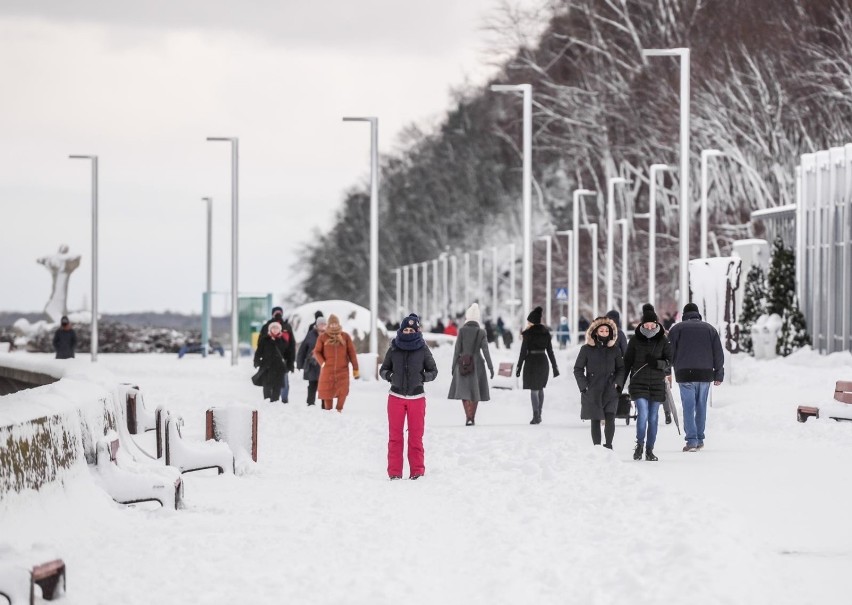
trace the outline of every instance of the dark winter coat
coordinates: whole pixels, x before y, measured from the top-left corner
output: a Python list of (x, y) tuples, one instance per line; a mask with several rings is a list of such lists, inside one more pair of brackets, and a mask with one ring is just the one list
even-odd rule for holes
[(617, 338), (617, 346), (621, 352), (622, 356), (626, 355), (628, 343), (627, 337), (623, 330), (620, 329), (621, 323), (620, 312), (613, 310), (611, 310), (605, 315), (614, 322), (617, 327), (619, 327)]
[(632, 399), (644, 398), (654, 402), (666, 402), (666, 387), (665, 380), (670, 371), (672, 357), (671, 346), (661, 326), (656, 335), (649, 339), (640, 331), (641, 326), (636, 328), (634, 335), (629, 342), (624, 360), (625, 370), (625, 376), (629, 378), (629, 392)]
[[(581, 348), (574, 366), (574, 373), (581, 395), (581, 420), (603, 420), (606, 412), (613, 414), (617, 411), (618, 396), (624, 384), (624, 360), (617, 346), (618, 328), (610, 318), (599, 318), (592, 322), (586, 333), (586, 343)], [(605, 322), (610, 328), (610, 338), (603, 346), (595, 341), (594, 334), (598, 327)]]
[(255, 367), (266, 368), (263, 378), (264, 385), (274, 388), (280, 388), (283, 382), (284, 375), (288, 368), (292, 364), (292, 360), (288, 361), (287, 357), (288, 349), (288, 345), (285, 341), (283, 336), (273, 340), (269, 335), (260, 338), (254, 358), (254, 363)]
[(712, 325), (701, 320), (701, 315), (695, 311), (684, 313), (682, 321), (675, 324), (669, 333), (669, 340), (671, 344), (673, 364), (677, 382), (705, 382), (722, 381), (724, 377), (724, 354), (718, 332)]
[(321, 368), (314, 356), (313, 353), (319, 334), (316, 329), (310, 329), (305, 338), (300, 345), (296, 360), (297, 368), (303, 371), (303, 378), (308, 381), (318, 381)]
[(76, 337), (76, 332), (72, 329), (61, 329), (57, 329), (53, 337), (53, 345), (56, 352), (56, 359), (66, 359), (75, 357)]
[[(488, 401), (490, 398), (488, 376), (486, 372), (486, 365), (491, 375), (493, 375), (493, 366), (489, 351), (487, 339), (487, 332), (475, 321), (469, 321), (463, 325), (456, 339), (452, 365), (452, 380), (449, 390), (448, 399), (476, 401)], [(470, 374), (462, 376), (459, 372), (459, 362), (461, 355), (472, 355), (474, 362), (474, 371)]]
[(424, 346), (412, 351), (407, 351), (397, 347), (393, 341), (386, 354), (379, 373), (381, 378), (391, 383), (391, 392), (400, 396), (409, 397), (424, 394), (423, 383), (434, 380), (437, 376), (438, 372), (436, 364), (428, 346)]
[(551, 344), (552, 336), (548, 328), (541, 324), (534, 324), (521, 333), (522, 340), (520, 353), (517, 365), (516, 375), (520, 375), (523, 370), (523, 389), (540, 390), (546, 387), (549, 376), (548, 360), (553, 370), (554, 378), (558, 376), (559, 372)]
[(260, 337), (268, 336), (268, 329), (270, 324), (274, 322), (279, 323), (282, 327), (282, 335), (287, 335), (284, 336), (289, 352), (286, 358), (289, 362), (287, 371), (293, 372), (296, 355), (295, 337), (291, 326), (287, 321), (279, 317), (273, 317), (264, 324), (260, 331)]

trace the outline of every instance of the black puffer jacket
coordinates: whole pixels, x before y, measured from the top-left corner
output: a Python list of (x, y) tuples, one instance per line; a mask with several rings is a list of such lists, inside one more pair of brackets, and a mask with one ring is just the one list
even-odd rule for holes
[[(618, 394), (624, 384), (624, 361), (617, 344), (618, 328), (610, 318), (598, 318), (591, 324), (586, 333), (586, 343), (581, 348), (574, 366), (574, 373), (581, 395), (581, 419), (603, 420), (606, 413), (616, 414), (618, 400)], [(595, 332), (602, 323), (610, 326), (610, 339), (604, 344), (598, 343), (593, 336)]]
[(408, 351), (398, 348), (393, 341), (387, 352), (380, 369), (380, 377), (391, 383), (391, 392), (398, 395), (408, 397), (419, 395), (424, 393), (423, 383), (434, 380), (438, 373), (437, 367), (429, 347), (425, 345), (413, 351)]
[(549, 376), (549, 366), (553, 368), (554, 377), (558, 376), (559, 372), (551, 344), (552, 336), (548, 328), (541, 324), (534, 324), (521, 333), (522, 341), (520, 353), (517, 365), (516, 375), (520, 375), (523, 370), (523, 389), (540, 390), (546, 387)]
[(649, 339), (641, 331), (641, 326), (637, 327), (633, 336), (628, 343), (627, 352), (624, 359), (626, 376), (630, 378), (629, 389), (631, 399), (644, 398), (654, 402), (664, 402), (666, 398), (666, 390), (665, 379), (670, 371), (672, 356), (671, 346), (662, 327), (658, 323), (659, 331)]
[(66, 359), (75, 357), (76, 337), (76, 332), (72, 329), (63, 329), (61, 328), (56, 330), (53, 339), (53, 343), (56, 353), (56, 359)]
[(284, 375), (292, 365), (292, 360), (287, 359), (287, 355), (289, 351), (288, 345), (283, 338), (272, 339), (270, 336), (264, 336), (259, 340), (257, 349), (254, 358), (254, 363), (255, 367), (263, 367), (267, 369), (263, 377), (264, 384), (275, 386), (280, 386), (283, 381)]

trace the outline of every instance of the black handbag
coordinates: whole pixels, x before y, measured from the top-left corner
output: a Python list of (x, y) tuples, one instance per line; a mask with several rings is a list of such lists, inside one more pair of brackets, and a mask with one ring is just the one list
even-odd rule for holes
[(252, 383), (256, 386), (263, 386), (263, 381), (265, 373), (267, 369), (266, 367), (260, 367), (257, 371), (251, 378)]
[(621, 418), (629, 418), (631, 410), (631, 399), (629, 394), (625, 393), (619, 395), (616, 414), (616, 417)]

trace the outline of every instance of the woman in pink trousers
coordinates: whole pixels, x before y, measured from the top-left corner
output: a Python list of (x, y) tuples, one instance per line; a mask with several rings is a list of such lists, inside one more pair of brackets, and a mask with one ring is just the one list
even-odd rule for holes
[(388, 456), (388, 475), (391, 480), (401, 479), (403, 475), (403, 458), (404, 430), (406, 419), (408, 423), (408, 457), (411, 480), (417, 480), (425, 474), (423, 438), (426, 402), (423, 384), (436, 378), (438, 372), (434, 359), (422, 336), (419, 316), (411, 314), (402, 321), (396, 336), (391, 343), (380, 369), (380, 377), (391, 383), (387, 406), (389, 427)]

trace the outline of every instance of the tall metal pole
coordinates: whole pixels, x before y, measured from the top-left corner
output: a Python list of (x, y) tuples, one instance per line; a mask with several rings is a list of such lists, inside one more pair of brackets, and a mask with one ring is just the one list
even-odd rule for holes
[(98, 227), (98, 155), (70, 155), (69, 159), (84, 159), (91, 160), (91, 175), (92, 179), (91, 190), (91, 201), (92, 231), (91, 235), (92, 263), (91, 288), (91, 342), (90, 349), (92, 362), (97, 362), (98, 344)]
[(484, 250), (477, 250), (478, 262), (477, 301), (481, 306), (484, 306), (485, 294), (485, 289), (483, 279)]
[(417, 263), (411, 264), (412, 278), (412, 285), (411, 306), (407, 313), (415, 312), (419, 315), (423, 312), (416, 308), (418, 304), (419, 300), (418, 266)]
[(449, 255), (445, 253), (441, 255), (443, 267), (443, 292), (444, 296), (443, 301), (443, 313), (444, 317), (448, 317), (449, 315), (450, 295), (449, 288)]
[(715, 149), (706, 149), (701, 151), (700, 157), (701, 177), (700, 235), (700, 258), (708, 258), (708, 158), (723, 155), (722, 151)]
[(614, 188), (616, 184), (622, 184), (628, 182), (623, 177), (612, 177), (608, 179), (607, 200), (607, 243), (606, 276), (607, 296), (606, 301), (607, 309), (614, 309), (613, 285), (614, 273), (614, 237), (615, 213)]
[(238, 365), (239, 351), (238, 319), (239, 315), (238, 298), (239, 293), (238, 284), (238, 238), (239, 226), (238, 219), (239, 197), (238, 164), (239, 152), (238, 137), (208, 137), (206, 141), (222, 141), (231, 143), (231, 190), (232, 203), (231, 208), (231, 294), (231, 366)]
[(628, 278), (628, 260), (629, 256), (628, 249), (628, 221), (625, 217), (616, 221), (621, 226), (622, 232), (622, 267), (621, 302), (621, 316), (622, 324), (620, 327), (621, 330), (626, 332), (628, 324), (628, 307), (627, 300)]
[(440, 316), (441, 312), (439, 304), (439, 283), (438, 258), (432, 260), (432, 292), (433, 296), (432, 301), (432, 310), (433, 316), (438, 317)]
[(343, 121), (369, 122), (371, 131), (371, 166), (370, 229), (370, 266), (369, 270), (370, 282), (370, 304), (371, 324), (369, 344), (371, 357), (375, 358), (378, 354), (378, 340), (377, 336), (378, 316), (378, 248), (379, 223), (378, 201), (379, 179), (378, 140), (378, 117), (344, 117)]
[(401, 275), (402, 271), (401, 267), (394, 268), (395, 278), (395, 304), (394, 313), (397, 319), (402, 319), (402, 277)]
[(420, 314), (422, 319), (428, 317), (428, 262), (424, 261), (422, 264), (422, 304)]
[(497, 306), (498, 308), (498, 265), (497, 246), (492, 246), (492, 299), (490, 316), (494, 321), (498, 315)]
[(409, 301), (409, 265), (404, 265), (402, 268), (402, 286), (403, 290), (402, 299), (402, 306), (401, 313), (406, 314), (408, 313), (410, 308)]
[(470, 253), (465, 251), (464, 256), (464, 302), (463, 306), (467, 307), (470, 303), (470, 281), (471, 277), (470, 270)]
[(545, 307), (545, 318), (547, 326), (552, 326), (552, 244), (551, 246), (552, 238), (550, 235), (545, 235), (540, 237), (541, 240), (545, 242), (547, 247), (546, 252), (546, 284)]
[[(556, 231), (555, 236), (563, 235), (567, 236), (566, 266), (566, 287), (569, 292), (568, 298), (566, 302), (567, 306), (566, 316), (569, 322), (569, 331), (574, 329), (573, 324), (573, 293), (570, 291), (573, 290), (573, 279), (572, 275), (573, 267), (572, 263), (574, 242), (574, 234), (573, 230), (566, 230), (562, 231)], [(576, 332), (571, 333), (576, 334)]]
[[(647, 217), (649, 220), (649, 254), (648, 277), (648, 300), (652, 305), (656, 306), (656, 202), (657, 176), (659, 172), (671, 170), (671, 167), (665, 164), (651, 164), (650, 171), (649, 210)], [(645, 215), (635, 214), (634, 218), (641, 218)]]
[(510, 251), (510, 302), (512, 317), (512, 322), (514, 322), (516, 318), (514, 314), (515, 313), (516, 287), (516, 271), (515, 267), (516, 261), (516, 253), (515, 244), (513, 243), (509, 245)]
[[(572, 330), (575, 335), (579, 335), (579, 228), (580, 204), (582, 196), (588, 196), (597, 195), (596, 191), (585, 189), (579, 189), (574, 191), (573, 196), (573, 216), (572, 227), (576, 234), (573, 241), (573, 251), (572, 278), (570, 297), (572, 301)], [(593, 253), (596, 259), (597, 253), (596, 248)]]
[(523, 180), (522, 185), (523, 207), (523, 299), (523, 313), (525, 317), (531, 310), (532, 306), (532, 253), (531, 230), (531, 193), (532, 171), (531, 165), (532, 155), (532, 88), (530, 84), (521, 84), (517, 85), (492, 85), (490, 90), (501, 92), (523, 92)]
[[(592, 241), (592, 246), (593, 300), (593, 313), (596, 318), (600, 316), (599, 299), (599, 281), (598, 258), (598, 225), (595, 223), (587, 225), (581, 227), (589, 230)], [(576, 265), (576, 257), (575, 262)]]
[(212, 327), (211, 307), (212, 303), (211, 299), (212, 293), (212, 197), (205, 197), (201, 199), (206, 202), (207, 209), (206, 216), (206, 299), (204, 318), (204, 336), (202, 339), (202, 354), (204, 358), (208, 356)]
[(679, 296), (681, 308), (689, 302), (688, 264), (689, 260), (689, 141), (690, 107), (690, 48), (675, 48), (673, 49), (646, 49), (642, 51), (644, 57), (660, 56), (677, 56), (680, 60), (680, 186), (680, 230), (679, 234), (680, 246), (679, 274), (680, 290)]
[(454, 308), (458, 306), (458, 262), (457, 255), (451, 255), (452, 289), (452, 294), (448, 316), (450, 320), (455, 319), (455, 312)]

